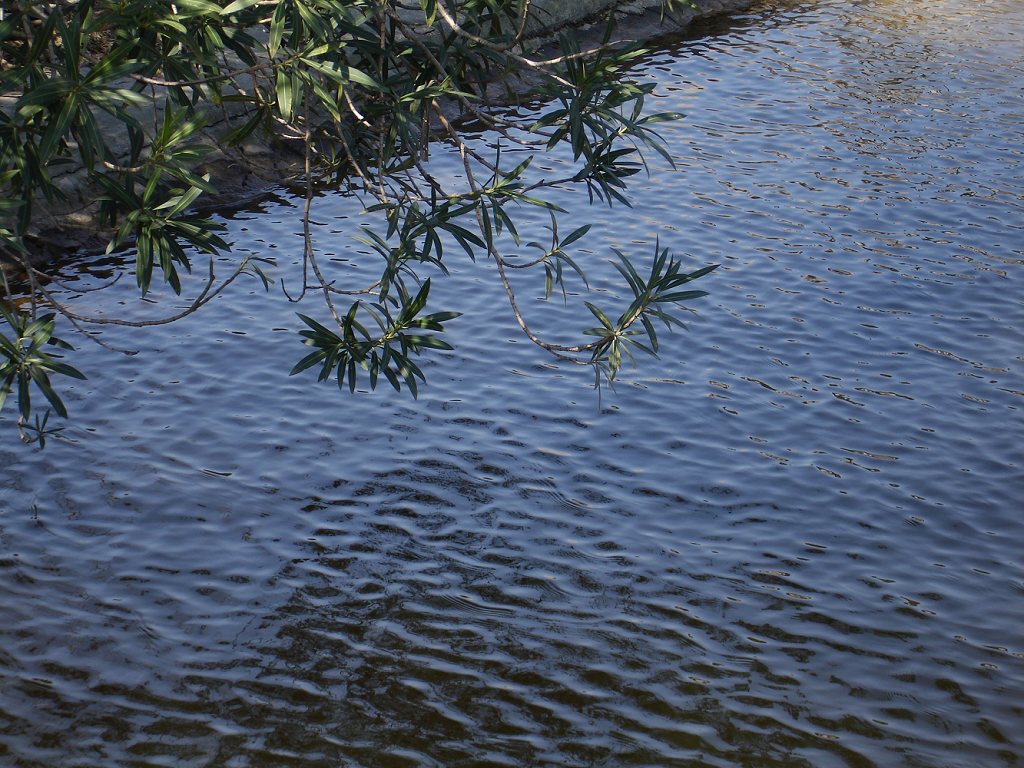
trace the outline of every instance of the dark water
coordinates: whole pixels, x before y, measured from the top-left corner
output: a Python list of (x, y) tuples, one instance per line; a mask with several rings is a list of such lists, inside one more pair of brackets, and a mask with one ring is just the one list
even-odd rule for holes
[[(127, 358), (84, 344), (74, 360), (91, 378), (69, 390), (69, 439), (36, 452), (17, 446), (7, 423), (0, 463), (0, 766), (1012, 766), (1024, 764), (1024, 454), (1024, 290), (1024, 2), (828, 0), (763, 8), (664, 48), (643, 69), (686, 120), (665, 130), (680, 170), (659, 169), (636, 186), (634, 211), (579, 208), (577, 220), (595, 222), (595, 283), (608, 244), (650, 251), (655, 237), (699, 264), (721, 262), (688, 332), (666, 340), (662, 361), (647, 362), (598, 404), (587, 371), (556, 365), (519, 336), (485, 267), (463, 269), (445, 284), (448, 304), (467, 313), (451, 327), (457, 353), (434, 358), (419, 402), (379, 392), (349, 396), (285, 374), (300, 355), (292, 306), (245, 283), (194, 318), (157, 330), (103, 333), (108, 342), (142, 350)], [(293, 262), (300, 209), (284, 199), (228, 221), (238, 248)], [(359, 205), (340, 196), (317, 201), (317, 245), (336, 260), (361, 260), (349, 236)], [(134, 315), (166, 312), (173, 300), (139, 308), (128, 277), (112, 289), (75, 298), (76, 308)], [(96, 283), (108, 268), (98, 260), (78, 280)]]

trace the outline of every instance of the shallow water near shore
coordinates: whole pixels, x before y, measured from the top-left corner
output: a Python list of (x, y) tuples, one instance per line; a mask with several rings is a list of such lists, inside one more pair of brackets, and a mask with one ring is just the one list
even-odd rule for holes
[[(574, 195), (573, 221), (595, 224), (586, 242), (595, 288), (608, 293), (617, 274), (600, 266), (612, 245), (642, 256), (659, 240), (698, 266), (719, 262), (685, 334), (664, 335), (661, 360), (645, 360), (598, 400), (588, 370), (557, 363), (520, 336), (486, 263), (463, 265), (435, 283), (437, 308), (463, 311), (449, 333), (456, 352), (431, 357), (419, 401), (383, 389), (352, 395), (287, 372), (301, 356), (294, 304), (242, 282), (196, 316), (166, 327), (103, 333), (104, 341), (141, 351), (127, 358), (80, 341), (72, 360), (90, 379), (65, 388), (72, 418), (64, 435), (39, 452), (16, 445), (8, 424), (0, 461), (0, 766), (1014, 766), (1024, 764), (1024, 522), (1024, 419), (1024, 4), (1010, 0), (829, 0), (767, 4), (664, 45), (641, 68), (664, 96), (654, 107), (687, 114), (662, 130), (678, 168), (656, 165), (630, 188), (634, 209), (588, 207)], [(284, 196), (225, 218), (237, 250), (275, 258), (293, 286), (302, 202)], [(84, 292), (124, 267), (95, 257), (70, 270), (64, 295), (80, 310), (140, 317), (166, 312), (176, 301), (137, 302), (131, 274), (104, 291)], [(316, 200), (314, 236), (323, 258), (358, 266), (368, 259), (352, 238), (361, 204), (339, 193)], [(562, 315), (530, 305), (552, 327)]]

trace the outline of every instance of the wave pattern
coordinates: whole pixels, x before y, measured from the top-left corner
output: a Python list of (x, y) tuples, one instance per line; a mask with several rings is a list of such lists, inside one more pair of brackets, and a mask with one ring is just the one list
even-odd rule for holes
[[(0, 764), (26, 766), (934, 766), (1021, 765), (1024, 684), (1021, 412), (1024, 378), (1022, 291), (1024, 14), (1018, 2), (778, 2), (667, 45), (643, 66), (667, 98), (658, 105), (689, 115), (664, 131), (679, 170), (659, 169), (636, 187), (633, 212), (577, 210), (605, 246), (650, 249), (656, 235), (698, 263), (721, 262), (687, 334), (666, 340), (664, 354), (597, 399), (588, 372), (554, 364), (520, 339), (483, 264), (461, 268), (435, 294), (466, 314), (451, 327), (457, 351), (428, 364), (429, 385), (417, 403), (366, 392), (342, 396), (285, 374), (302, 352), (294, 340), (294, 308), (279, 298), (238, 289), (197, 317), (135, 336), (104, 332), (115, 345), (144, 347), (135, 358), (82, 348), (75, 360), (91, 377), (68, 393), (75, 421), (46, 451), (0, 450)], [(284, 198), (226, 220), (239, 248), (280, 257), (296, 227), (295, 203)], [(358, 265), (364, 256), (346, 237), (359, 204), (343, 196), (317, 201), (323, 257)], [(81, 310), (141, 312), (120, 287), (70, 298)], [(70, 277), (86, 285), (121, 267), (87, 259)], [(558, 307), (537, 310), (553, 331), (568, 322)], [(614, 274), (595, 267), (594, 286), (606, 291)]]

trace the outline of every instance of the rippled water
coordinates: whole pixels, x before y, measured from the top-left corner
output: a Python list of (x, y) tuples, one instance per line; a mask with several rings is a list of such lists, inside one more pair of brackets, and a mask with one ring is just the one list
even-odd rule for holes
[[(1024, 295), (1020, 287), (1024, 237), (1024, 4), (1010, 0), (827, 0), (768, 5), (666, 46), (643, 67), (686, 120), (665, 130), (680, 170), (660, 169), (634, 187), (635, 210), (579, 209), (577, 218), (595, 222), (595, 264), (609, 244), (650, 250), (655, 236), (700, 264), (720, 262), (688, 333), (666, 340), (662, 361), (646, 363), (598, 404), (588, 372), (558, 366), (520, 337), (483, 265), (445, 280), (448, 303), (466, 312), (451, 328), (458, 352), (432, 360), (421, 400), (394, 400), (387, 392), (342, 394), (286, 373), (299, 356), (292, 305), (244, 284), (193, 319), (153, 330), (103, 334), (108, 342), (142, 350), (132, 358), (84, 345), (73, 359), (91, 378), (69, 390), (69, 439), (37, 452), (15, 446), (9, 424), (0, 454), (0, 764), (14, 766), (1012, 766), (1024, 763), (1024, 573), (1022, 566)], [(288, 264), (295, 256), (298, 208), (284, 198), (228, 220), (236, 244)], [(317, 201), (317, 244), (339, 261), (361, 258), (348, 236), (359, 205), (338, 195)], [(131, 283), (75, 298), (77, 308), (137, 314)], [(96, 260), (79, 276), (82, 286), (116, 268)]]

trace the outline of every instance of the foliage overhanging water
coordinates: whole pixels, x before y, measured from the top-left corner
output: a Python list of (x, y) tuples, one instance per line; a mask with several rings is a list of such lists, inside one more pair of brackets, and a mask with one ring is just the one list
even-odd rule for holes
[[(243, 285), (192, 319), (143, 332), (105, 332), (104, 340), (143, 351), (130, 359), (83, 347), (73, 358), (91, 379), (68, 390), (69, 436), (40, 452), (0, 447), (0, 763), (21, 766), (485, 765), (1016, 766), (1024, 759), (1024, 569), (1020, 560), (1024, 300), (1016, 285), (1024, 258), (1024, 7), (1015, 1), (826, 1), (768, 6), (666, 47), (644, 65), (666, 98), (656, 106), (688, 114), (664, 132), (679, 165), (633, 185), (634, 210), (578, 208), (579, 223), (594, 222), (594, 263), (612, 246), (650, 251), (655, 237), (700, 265), (721, 261), (687, 333), (666, 338), (661, 362), (646, 362), (598, 406), (587, 371), (557, 366), (519, 336), (483, 264), (436, 284), (465, 316), (451, 326), (456, 353), (434, 359), (418, 403), (380, 392), (352, 397), (286, 374), (298, 356), (293, 305)], [(227, 220), (236, 247), (289, 262), (297, 251), (298, 204), (284, 199)], [(333, 259), (361, 262), (351, 237), (359, 203), (335, 195), (316, 201), (317, 243)], [(140, 311), (129, 282), (75, 298), (76, 306), (122, 314)], [(75, 276), (85, 287), (122, 268), (94, 259)]]

